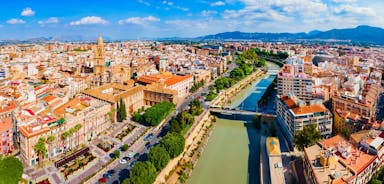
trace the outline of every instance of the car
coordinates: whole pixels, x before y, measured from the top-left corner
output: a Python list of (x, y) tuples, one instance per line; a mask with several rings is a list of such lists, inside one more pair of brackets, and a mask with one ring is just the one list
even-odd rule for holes
[(150, 142), (147, 142), (145, 145), (146, 148), (149, 148), (151, 146)]
[(109, 170), (106, 172), (112, 175), (116, 173), (116, 170), (112, 169), (110, 170)]
[(104, 173), (106, 174), (103, 174), (103, 177), (108, 179), (111, 178), (112, 175), (108, 173)]
[(132, 158), (129, 157), (123, 157), (124, 160), (128, 161)]
[(151, 133), (147, 135), (144, 139), (144, 141), (148, 141), (149, 139), (153, 138), (154, 134), (153, 136), (153, 133)]
[(123, 159), (122, 158), (119, 162), (121, 163), (119, 164), (126, 164), (127, 162), (127, 160)]

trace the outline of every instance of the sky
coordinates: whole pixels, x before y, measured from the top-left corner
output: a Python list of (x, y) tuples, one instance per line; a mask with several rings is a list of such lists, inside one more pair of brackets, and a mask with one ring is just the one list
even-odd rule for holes
[(78, 38), (89, 39), (96, 38), (99, 34), (108, 39), (132, 39), (178, 37), (194, 37), (230, 31), (257, 32), (308, 32), (312, 30), (327, 30), (337, 28), (349, 28), (361, 25), (369, 25), (379, 27), (384, 27), (384, 0), (378, 0), (61, 0), (13, 0), (1, 2), (0, 19), (0, 39), (26, 39), (40, 37), (51, 37), (65, 39)]

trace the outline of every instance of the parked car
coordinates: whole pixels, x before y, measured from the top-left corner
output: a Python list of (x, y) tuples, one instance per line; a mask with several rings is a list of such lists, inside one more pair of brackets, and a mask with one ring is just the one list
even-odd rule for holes
[(126, 164), (127, 162), (127, 160), (123, 159), (122, 158), (119, 162), (121, 163), (119, 164)]
[(152, 134), (154, 133), (151, 133), (147, 135), (144, 139), (144, 141), (149, 141), (147, 140), (152, 139), (154, 135)]

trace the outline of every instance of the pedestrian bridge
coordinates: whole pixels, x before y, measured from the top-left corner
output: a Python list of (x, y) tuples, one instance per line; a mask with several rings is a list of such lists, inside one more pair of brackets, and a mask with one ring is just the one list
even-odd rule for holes
[(269, 114), (258, 112), (250, 111), (240, 110), (240, 108), (236, 108), (227, 106), (211, 106), (210, 108), (210, 112), (214, 114), (219, 114), (227, 116), (233, 115), (234, 116), (241, 115), (248, 116), (252, 116), (256, 115), (270, 117), (275, 117), (277, 116), (273, 114)]

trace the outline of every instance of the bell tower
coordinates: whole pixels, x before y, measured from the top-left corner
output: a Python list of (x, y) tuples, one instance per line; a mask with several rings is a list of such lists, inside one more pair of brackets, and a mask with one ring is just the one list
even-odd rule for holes
[(106, 58), (104, 46), (103, 41), (101, 36), (99, 36), (98, 39), (96, 49), (94, 55), (94, 66), (93, 71), (96, 76), (99, 76), (104, 72), (105, 68), (105, 58)]

